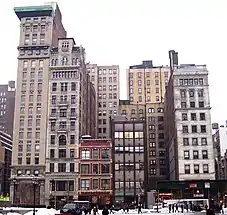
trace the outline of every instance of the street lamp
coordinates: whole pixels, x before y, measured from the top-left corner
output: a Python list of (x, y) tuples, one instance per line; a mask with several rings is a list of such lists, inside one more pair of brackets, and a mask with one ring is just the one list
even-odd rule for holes
[(16, 190), (17, 182), (16, 178), (13, 178), (13, 206), (15, 206), (16, 198)]
[(38, 181), (37, 178), (34, 177), (32, 180), (33, 186), (33, 215), (35, 215), (35, 211), (36, 207), (35, 209), (36, 199), (36, 186), (38, 185)]

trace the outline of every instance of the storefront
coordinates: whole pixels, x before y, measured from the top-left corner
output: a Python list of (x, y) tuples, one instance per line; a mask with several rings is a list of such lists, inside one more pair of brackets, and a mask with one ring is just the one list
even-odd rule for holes
[(103, 206), (112, 204), (112, 193), (108, 192), (79, 192), (78, 200), (81, 201), (88, 201), (93, 205), (98, 205), (103, 207)]

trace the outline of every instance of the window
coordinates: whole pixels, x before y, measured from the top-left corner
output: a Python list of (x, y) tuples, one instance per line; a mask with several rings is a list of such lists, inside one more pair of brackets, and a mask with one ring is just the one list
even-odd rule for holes
[(92, 154), (92, 159), (94, 160), (98, 160), (99, 158), (99, 150), (97, 149), (93, 149)]
[(66, 163), (58, 163), (58, 172), (66, 172)]
[(75, 164), (74, 163), (70, 163), (70, 172), (74, 172), (75, 170)]
[(203, 78), (199, 78), (199, 85), (203, 85)]
[(182, 127), (183, 129), (183, 133), (188, 133), (188, 126), (184, 126)]
[(22, 163), (22, 158), (20, 156), (18, 159), (18, 165), (21, 165)]
[(190, 159), (190, 155), (189, 151), (184, 151), (184, 159)]
[(162, 108), (158, 108), (157, 111), (159, 113), (163, 113), (164, 111), (164, 109)]
[(180, 92), (181, 98), (186, 98), (186, 91), (185, 90), (181, 90)]
[(106, 174), (110, 173), (110, 164), (101, 164), (101, 172), (102, 174)]
[(66, 149), (59, 149), (58, 154), (59, 152), (59, 158), (66, 158)]
[(204, 93), (203, 89), (199, 89), (201, 90), (198, 90), (198, 96), (199, 98), (203, 98), (204, 94)]
[(99, 165), (97, 164), (93, 164), (92, 169), (93, 167), (92, 172), (94, 174), (99, 174)]
[(189, 138), (183, 138), (183, 145), (185, 146), (189, 146)]
[(192, 145), (194, 146), (198, 146), (198, 138), (192, 138)]
[(191, 119), (192, 121), (196, 121), (196, 113), (191, 113)]
[(51, 144), (55, 144), (55, 135), (51, 135), (51, 141), (50, 139), (51, 143)]
[(68, 110), (64, 109), (60, 109), (60, 117), (66, 117), (67, 116), (67, 112), (66, 111)]
[(206, 150), (202, 150), (202, 158), (204, 159), (208, 159), (208, 151)]
[(88, 164), (81, 164), (81, 174), (90, 174), (90, 165)]
[(200, 113), (200, 120), (202, 121), (206, 120), (205, 115), (205, 113)]
[(194, 97), (194, 90), (189, 90), (189, 97), (192, 98)]
[(71, 85), (71, 91), (76, 91), (76, 82), (72, 82)]
[(31, 159), (32, 158), (28, 157), (26, 159), (26, 164), (29, 165), (31, 164)]
[(200, 127), (201, 133), (206, 133), (206, 125), (201, 125)]
[(99, 180), (97, 179), (93, 179), (93, 189), (95, 190), (99, 188)]
[(181, 102), (181, 108), (186, 108), (186, 102)]
[(71, 95), (71, 104), (75, 104), (76, 102), (76, 96), (75, 95)]
[(110, 180), (108, 179), (101, 179), (101, 189), (104, 190), (109, 190), (110, 188)]
[(148, 108), (148, 113), (154, 113), (155, 111), (155, 109), (153, 108)]
[(156, 175), (156, 169), (155, 168), (151, 168), (150, 171), (151, 176), (152, 175)]
[(198, 164), (194, 164), (194, 172), (195, 174), (199, 174), (199, 165)]
[(61, 83), (61, 91), (63, 92), (67, 92), (68, 88), (68, 83)]
[(54, 163), (50, 163), (49, 170), (50, 168), (50, 172), (54, 172)]
[(207, 145), (207, 138), (201, 138), (201, 145), (204, 145), (202, 146)]
[(81, 187), (81, 190), (89, 190), (90, 188), (90, 180), (88, 179), (81, 179), (81, 185), (80, 183)]
[(195, 108), (195, 102), (190, 102), (190, 108)]
[(182, 113), (182, 121), (187, 121), (188, 120), (187, 117), (187, 113)]
[(204, 106), (204, 102), (199, 102), (199, 108), (203, 108)]
[(60, 135), (59, 138), (59, 145), (66, 145), (66, 136), (64, 135)]
[(149, 147), (154, 148), (156, 147), (156, 143), (154, 142), (150, 142), (149, 145)]
[(209, 173), (209, 168), (208, 164), (203, 164), (203, 172), (204, 174)]
[(52, 91), (57, 91), (57, 83), (52, 83)]
[(85, 150), (81, 151), (81, 158), (87, 160), (91, 159), (90, 158), (90, 151), (88, 150)]
[(75, 135), (70, 135), (70, 144), (75, 144)]
[(70, 149), (70, 158), (74, 158), (75, 152), (75, 150), (74, 149)]
[(191, 126), (192, 132), (193, 133), (197, 133), (197, 125), (193, 125)]
[(39, 163), (39, 157), (35, 157), (35, 164), (38, 165)]
[(186, 165), (184, 166), (185, 172), (185, 174), (190, 174), (190, 165)]
[(67, 57), (63, 57), (62, 60), (62, 66), (68, 65), (67, 64), (68, 60)]
[(156, 88), (156, 93), (159, 93), (159, 88)]
[(197, 151), (193, 151), (193, 159), (199, 159), (199, 152)]
[(109, 149), (102, 149), (101, 154), (101, 158), (104, 159), (110, 159), (110, 153)]

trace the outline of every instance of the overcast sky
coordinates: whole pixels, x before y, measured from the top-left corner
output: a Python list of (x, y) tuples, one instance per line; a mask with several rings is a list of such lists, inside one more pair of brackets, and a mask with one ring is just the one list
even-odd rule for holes
[[(210, 74), (210, 89), (212, 112), (212, 120), (223, 124), (227, 118), (227, 99), (226, 95), (227, 87), (227, 69), (225, 65), (227, 58), (227, 0), (59, 0), (58, 2), (63, 18), (63, 23), (68, 33), (68, 37), (74, 37), (77, 43), (82, 45), (86, 48), (87, 60), (88, 61), (102, 65), (115, 64), (120, 64), (121, 86), (121, 98), (126, 99), (126, 93), (125, 70), (129, 65), (138, 64), (143, 60), (153, 60), (154, 65), (164, 65), (168, 64), (168, 50), (173, 49), (179, 52), (179, 59), (180, 63), (186, 63), (207, 64)], [(8, 0), (1, 4), (0, 23), (1, 27), (0, 40), (0, 44), (1, 50), (0, 54), (1, 72), (0, 84), (7, 83), (9, 79), (16, 80), (17, 60), (17, 47), (19, 39), (19, 21), (13, 11), (13, 6), (40, 5), (45, 2), (41, 0)]]

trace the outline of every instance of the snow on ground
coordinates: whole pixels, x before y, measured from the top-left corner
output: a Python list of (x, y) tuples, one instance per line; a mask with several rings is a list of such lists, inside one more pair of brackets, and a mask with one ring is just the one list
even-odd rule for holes
[[(179, 215), (183, 213), (172, 213), (170, 214), (168, 208), (161, 208), (163, 209), (159, 209), (159, 213), (157, 213), (157, 211), (153, 209), (142, 209), (142, 214), (139, 214), (140, 215), (145, 215), (149, 214), (156, 215), (168, 214), (172, 215)], [(7, 215), (22, 215), (19, 213), (13, 212), (9, 212), (12, 211), (17, 211), (19, 212), (21, 210), (25, 211), (29, 211), (23, 215), (33, 215), (33, 209), (31, 208), (18, 208), (14, 207), (12, 208), (4, 208), (5, 211), (9, 211)], [(61, 212), (54, 209), (38, 208), (40, 209), (36, 209), (36, 215), (55, 215), (60, 213)], [(139, 215), (138, 214), (138, 210), (134, 209), (136, 210), (131, 209), (127, 214)], [(124, 214), (126, 213), (123, 213), (123, 210), (119, 210), (121, 211), (115, 211), (114, 214), (117, 215)], [(184, 214), (191, 215), (196, 213), (190, 212), (188, 212), (184, 211)], [(100, 209), (97, 215), (102, 215), (102, 211)], [(224, 214), (227, 214), (227, 208), (224, 208)], [(201, 211), (204, 212), (206, 211)], [(1, 213), (0, 215), (2, 215)]]

